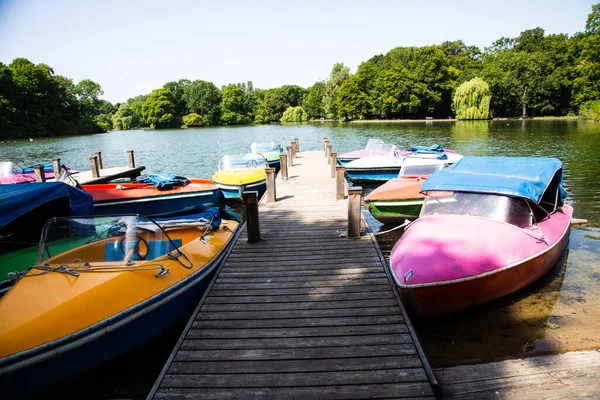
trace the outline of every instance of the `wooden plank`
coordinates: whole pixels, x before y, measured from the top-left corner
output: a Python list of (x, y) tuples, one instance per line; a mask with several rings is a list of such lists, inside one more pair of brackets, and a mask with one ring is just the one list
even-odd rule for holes
[(363, 316), (341, 317), (286, 319), (263, 320), (259, 319), (251, 320), (218, 320), (198, 319), (192, 324), (192, 328), (197, 329), (201, 329), (205, 328), (212, 329), (225, 329), (272, 328), (307, 327), (346, 326), (370, 325), (375, 324), (392, 324), (405, 322), (401, 315), (378, 315), (376, 316)]
[(191, 329), (188, 333), (188, 339), (214, 338), (218, 338), (222, 339), (227, 338), (231, 339), (246, 338), (268, 338), (330, 336), (349, 335), (369, 335), (392, 334), (400, 334), (408, 332), (404, 324), (391, 324), (366, 325), (356, 326), (337, 326), (319, 327), (297, 328), (278, 328), (246, 329), (242, 328), (234, 329)]
[(212, 361), (243, 360), (264, 360), (319, 359), (367, 357), (407, 355), (417, 354), (413, 344), (395, 344), (393, 345), (343, 347), (321, 348), (311, 348), (305, 349), (301, 348), (281, 349), (254, 349), (232, 350), (218, 349), (220, 350), (180, 350), (177, 354), (176, 361), (199, 361), (203, 360)]
[[(241, 260), (234, 261), (228, 260), (227, 263), (228, 270), (232, 268), (268, 268), (273, 267), (275, 268), (284, 266), (289, 269), (313, 268), (318, 265), (323, 265), (324, 267), (331, 266), (335, 267), (340, 265), (335, 259), (327, 260), (311, 260), (311, 262), (307, 262), (301, 259), (289, 260), (285, 262), (277, 261), (273, 262), (266, 260), (262, 260), (258, 261), (254, 260), (247, 260), (239, 259)], [(380, 262), (378, 258), (366, 255), (353, 256), (351, 261), (346, 261), (346, 265), (365, 265)]]
[(337, 309), (297, 310), (291, 315), (289, 310), (267, 311), (258, 312), (254, 311), (236, 311), (226, 312), (222, 311), (216, 312), (206, 311), (202, 311), (197, 318), (199, 320), (231, 319), (240, 320), (244, 320), (248, 319), (253, 320), (267, 319), (290, 318), (300, 319), (305, 318), (344, 317), (386, 315), (396, 315), (400, 310), (396, 307), (371, 307), (365, 308)]
[(278, 303), (259, 303), (245, 304), (241, 303), (227, 304), (205, 304), (202, 308), (202, 312), (217, 312), (240, 311), (264, 311), (287, 310), (300, 310), (335, 309), (358, 308), (387, 307), (397, 307), (396, 299), (376, 299), (374, 300), (355, 300), (337, 301)]
[(256, 289), (284, 289), (307, 288), (332, 287), (341, 286), (351, 286), (384, 285), (388, 283), (386, 278), (378, 278), (370, 279), (367, 278), (363, 279), (357, 279), (338, 281), (316, 280), (318, 281), (303, 282), (299, 281), (295, 282), (280, 282), (275, 284), (265, 283), (246, 283), (242, 281), (239, 283), (221, 283), (217, 280), (214, 286), (214, 290), (233, 290)]
[(321, 281), (323, 282), (356, 280), (373, 279), (385, 279), (386, 275), (382, 271), (377, 272), (348, 274), (338, 274), (334, 275), (328, 274), (323, 274), (311, 275), (307, 274), (300, 276), (278, 276), (274, 275), (270, 276), (248, 277), (242, 277), (220, 276), (218, 282), (219, 284), (260, 283), (268, 283), (272, 286), (280, 283), (301, 281), (304, 283), (317, 282)]
[(253, 303), (283, 303), (310, 302), (315, 303), (325, 301), (363, 300), (378, 299), (392, 299), (395, 297), (388, 291), (371, 291), (362, 293), (345, 293), (321, 295), (311, 295), (313, 294), (282, 296), (275, 295), (255, 296), (228, 296), (224, 297), (218, 296), (213, 293), (205, 299), (205, 304), (233, 304), (238, 303), (245, 304), (249, 306)]
[(377, 398), (435, 399), (427, 382), (404, 382), (403, 383), (337, 386), (305, 387), (265, 388), (215, 388), (211, 389), (201, 388), (191, 388), (179, 389), (167, 388), (157, 391), (155, 399), (216, 399), (279, 399), (283, 398), (292, 400), (297, 399), (303, 400), (308, 399), (354, 399)]
[(222, 349), (227, 350), (250, 349), (286, 349), (303, 348), (326, 347), (370, 346), (377, 345), (389, 345), (405, 343), (412, 343), (412, 338), (406, 334), (381, 334), (379, 335), (330, 336), (323, 337), (295, 338), (264, 338), (256, 339), (252, 338), (232, 340), (228, 339), (210, 339), (204, 338), (187, 340), (183, 343), (181, 348), (187, 350), (215, 350)]
[(179, 362), (173, 363), (168, 374), (208, 374), (225, 373), (240, 374), (247, 373), (251, 374), (258, 373), (276, 373), (336, 371), (340, 372), (362, 370), (373, 370), (403, 368), (417, 368), (421, 366), (420, 359), (414, 355), (407, 355), (403, 356), (391, 356), (333, 359), (295, 360), (271, 360), (266, 362), (262, 361), (223, 361)]
[(72, 175), (80, 184), (94, 184), (110, 182), (112, 180), (123, 178), (134, 178), (140, 175), (140, 173), (146, 168), (143, 166), (134, 168), (122, 167), (106, 168), (99, 170), (100, 177), (96, 178), (92, 177), (92, 170), (82, 171)]
[(371, 370), (361, 371), (347, 371), (342, 374), (334, 372), (287, 373), (283, 374), (241, 374), (180, 375), (167, 374), (164, 381), (164, 387), (178, 388), (183, 387), (210, 388), (226, 388), (281, 387), (346, 385), (367, 384), (374, 382), (389, 383), (412, 382), (427, 381), (424, 371), (419, 368), (407, 368), (405, 369)]
[[(226, 272), (221, 273), (219, 277), (220, 279), (229, 278), (238, 278), (245, 277), (249, 278), (268, 277), (289, 277), (308, 276), (331, 275), (345, 275), (362, 274), (383, 273), (382, 267), (354, 267), (352, 268), (326, 268), (299, 270), (291, 270), (288, 268), (278, 270), (276, 269), (254, 268), (250, 271), (246, 269), (238, 270), (234, 270), (230, 269)], [(317, 266), (313, 266), (313, 268), (317, 268)]]
[(226, 288), (222, 290), (217, 289), (211, 290), (211, 295), (218, 296), (245, 296), (250, 295), (254, 296), (263, 295), (305, 295), (310, 294), (316, 297), (320, 295), (324, 297), (330, 294), (345, 293), (359, 293), (375, 291), (379, 291), (383, 289), (389, 289), (389, 285), (359, 285), (355, 286), (323, 287), (288, 288), (284, 289), (274, 288), (258, 290), (260, 289), (238, 289), (234, 291)]

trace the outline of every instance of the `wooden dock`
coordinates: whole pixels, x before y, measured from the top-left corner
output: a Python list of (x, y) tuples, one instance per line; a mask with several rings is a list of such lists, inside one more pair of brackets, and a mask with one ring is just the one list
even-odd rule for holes
[(442, 399), (518, 399), (596, 399), (600, 397), (600, 384), (597, 379), (600, 374), (600, 351), (581, 351), (560, 354), (530, 357), (483, 364), (459, 366), (450, 368), (440, 368), (435, 371), (443, 391)]
[(384, 259), (374, 238), (368, 233), (356, 240), (339, 237), (347, 231), (348, 200), (335, 200), (336, 181), (332, 177), (323, 152), (304, 152), (295, 160), (287, 181), (277, 180), (277, 203), (268, 203), (264, 198), (259, 207), (262, 243), (249, 244), (245, 227), (226, 262), (218, 271), (188, 324), (148, 398), (166, 399), (181, 398), (225, 399), (280, 398), (292, 399), (323, 398), (434, 398), (435, 379), (404, 309)]

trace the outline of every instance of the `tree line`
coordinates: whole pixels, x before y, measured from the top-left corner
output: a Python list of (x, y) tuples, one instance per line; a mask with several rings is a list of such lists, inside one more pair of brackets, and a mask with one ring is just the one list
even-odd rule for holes
[(88, 79), (75, 83), (69, 78), (54, 74), (52, 68), (44, 64), (35, 64), (24, 58), (18, 58), (8, 65), (0, 63), (0, 138), (70, 135), (147, 127), (164, 128), (282, 122), (297, 122), (319, 119), (346, 120), (436, 118), (480, 119), (494, 117), (515, 117), (579, 115), (587, 119), (600, 119), (600, 4), (595, 4), (588, 16), (584, 31), (573, 35), (559, 34), (546, 35), (542, 28), (526, 30), (515, 38), (501, 38), (482, 50), (459, 41), (448, 41), (441, 44), (421, 47), (398, 47), (361, 63), (354, 75), (344, 63), (336, 63), (325, 81), (316, 82), (308, 89), (293, 84), (271, 89), (256, 89), (252, 82), (229, 84), (218, 89), (212, 82), (184, 79), (166, 83), (163, 87), (114, 105), (98, 98), (104, 94), (100, 85)]

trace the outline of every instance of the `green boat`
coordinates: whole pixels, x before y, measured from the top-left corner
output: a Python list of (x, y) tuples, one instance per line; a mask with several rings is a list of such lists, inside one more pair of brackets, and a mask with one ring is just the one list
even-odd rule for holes
[(280, 145), (272, 141), (270, 142), (254, 142), (248, 146), (248, 152), (261, 154), (266, 160), (269, 168), (275, 168), (277, 174), (279, 171), (281, 166), (280, 163), (280, 156), (282, 153), (282, 149)]

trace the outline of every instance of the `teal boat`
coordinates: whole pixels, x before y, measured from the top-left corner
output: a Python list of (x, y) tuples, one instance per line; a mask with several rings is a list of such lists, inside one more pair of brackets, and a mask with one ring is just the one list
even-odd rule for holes
[(282, 152), (282, 149), (280, 145), (272, 141), (270, 142), (261, 142), (259, 143), (255, 142), (249, 145), (248, 150), (249, 153), (257, 153), (262, 155), (266, 159), (269, 168), (275, 168), (277, 174), (281, 168), (280, 161), (280, 156)]

